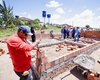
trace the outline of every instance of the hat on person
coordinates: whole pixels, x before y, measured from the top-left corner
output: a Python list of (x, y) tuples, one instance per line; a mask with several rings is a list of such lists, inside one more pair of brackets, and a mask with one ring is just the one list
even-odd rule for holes
[(18, 29), (20, 29), (25, 33), (28, 35), (32, 35), (31, 30), (30, 32), (30, 27), (28, 26), (20, 26), (20, 28)]

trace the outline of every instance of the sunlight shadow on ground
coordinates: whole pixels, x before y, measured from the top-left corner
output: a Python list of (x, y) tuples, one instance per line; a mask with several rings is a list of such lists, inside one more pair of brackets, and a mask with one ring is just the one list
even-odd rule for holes
[(70, 71), (71, 73), (72, 74), (80, 80), (88, 80), (85, 78), (86, 77), (82, 75), (82, 71), (81, 70), (77, 70), (77, 67), (75, 67)]

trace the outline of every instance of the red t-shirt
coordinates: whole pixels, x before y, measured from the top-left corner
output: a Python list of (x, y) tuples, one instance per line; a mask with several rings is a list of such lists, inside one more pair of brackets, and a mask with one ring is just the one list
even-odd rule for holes
[(9, 37), (7, 41), (7, 44), (8, 48), (12, 61), (14, 68), (15, 71), (19, 72), (23, 72), (29, 69), (31, 65), (31, 56), (30, 51), (33, 50), (34, 46), (33, 46), (29, 44), (24, 40), (23, 40), (19, 37), (16, 35), (12, 35), (14, 36)]

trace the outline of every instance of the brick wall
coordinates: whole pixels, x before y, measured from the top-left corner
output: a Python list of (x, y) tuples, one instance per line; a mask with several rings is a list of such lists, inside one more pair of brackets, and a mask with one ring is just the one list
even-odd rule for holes
[[(100, 30), (89, 30), (85, 31), (81, 31), (81, 36), (88, 38), (98, 38), (96, 39), (100, 38)], [(43, 34), (44, 37), (46, 38), (50, 38), (50, 35), (48, 34)], [(54, 34), (54, 36), (59, 38), (61, 35), (59, 34)], [(39, 34), (37, 34), (37, 37), (38, 39), (41, 35)]]
[(81, 36), (91, 38), (99, 38), (100, 40), (100, 30), (96, 31), (98, 30), (90, 30), (92, 31), (87, 30), (85, 31), (81, 31)]
[[(65, 71), (67, 70), (65, 69), (69, 69), (73, 67), (74, 66), (76, 65), (73, 63), (73, 58), (80, 54), (90, 54), (96, 49), (100, 47), (100, 41), (96, 41), (96, 42), (85, 46), (79, 49), (77, 49), (74, 51), (70, 52), (70, 54), (66, 54), (57, 59), (50, 62), (48, 62), (47, 57), (46, 58), (44, 54), (41, 58), (42, 63), (40, 64), (42, 64), (41, 67), (41, 71), (40, 76), (41, 74), (41, 79), (39, 80), (49, 80), (58, 75), (59, 74), (60, 74)], [(44, 62), (45, 61), (47, 62)]]

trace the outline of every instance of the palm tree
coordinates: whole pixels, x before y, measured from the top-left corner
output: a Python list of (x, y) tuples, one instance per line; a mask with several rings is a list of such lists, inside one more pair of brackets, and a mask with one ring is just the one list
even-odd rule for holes
[(2, 0), (3, 4), (0, 4), (0, 16), (2, 17), (3, 21), (3, 26), (1, 27), (7, 28), (7, 24), (8, 24), (12, 21), (13, 17), (12, 11), (13, 7), (11, 9), (10, 6), (7, 7), (4, 0)]

